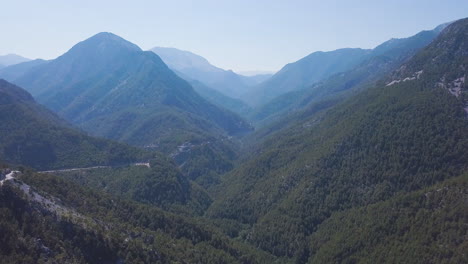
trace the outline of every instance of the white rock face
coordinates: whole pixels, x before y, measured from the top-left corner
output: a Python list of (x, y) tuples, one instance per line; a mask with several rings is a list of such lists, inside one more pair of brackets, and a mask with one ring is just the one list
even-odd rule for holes
[(385, 86), (389, 86), (402, 82), (410, 81), (419, 79), (421, 74), (423, 73), (423, 70), (416, 72), (412, 74), (412, 76), (401, 79), (395, 80), (393, 80)]
[(13, 180), (14, 179), (16, 175), (20, 173), (19, 171), (11, 171), (10, 173), (6, 174), (4, 179), (0, 181), (0, 186), (2, 186), (4, 182), (11, 180)]
[(462, 92), (462, 88), (465, 82), (465, 78), (464, 76), (455, 80), (450, 84), (448, 89), (451, 94), (457, 97), (459, 97), (460, 96)]

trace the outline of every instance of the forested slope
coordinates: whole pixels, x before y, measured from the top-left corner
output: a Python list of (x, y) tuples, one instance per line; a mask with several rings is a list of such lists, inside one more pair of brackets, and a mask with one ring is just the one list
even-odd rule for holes
[[(278, 256), (303, 257), (308, 253), (307, 240), (323, 222), (335, 212), (368, 205), (389, 199), (399, 193), (419, 190), (464, 173), (468, 165), (468, 125), (465, 107), (466, 84), (455, 81), (466, 75), (468, 43), (467, 39), (468, 23), (467, 19), (458, 21), (446, 28), (436, 40), (393, 74), (379, 82), (375, 86), (349, 99), (320, 116), (313, 115), (308, 119), (272, 136), (244, 164), (227, 175), (219, 189), (214, 203), (209, 212), (211, 217), (233, 219), (239, 222), (249, 224), (251, 228), (240, 233), (243, 239)], [(454, 85), (460, 86), (460, 94), (456, 97), (450, 89)], [(445, 86), (440, 84), (443, 79)]]

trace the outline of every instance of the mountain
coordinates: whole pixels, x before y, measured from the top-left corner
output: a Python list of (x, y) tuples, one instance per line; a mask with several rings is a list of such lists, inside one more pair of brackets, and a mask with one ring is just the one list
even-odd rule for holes
[(468, 243), (462, 236), (468, 231), (464, 224), (468, 221), (468, 206), (466, 202), (468, 190), (468, 173), (454, 179), (450, 179), (427, 189), (399, 195), (387, 201), (377, 203), (369, 206), (356, 208), (336, 213), (326, 220), (311, 237), (311, 258), (309, 263), (346, 263), (354, 261), (358, 263), (369, 263), (373, 262), (384, 263), (466, 263), (468, 259), (465, 253)]
[(16, 64), (6, 67), (0, 69), (0, 78), (2, 78), (9, 81), (12, 81), (18, 78), (35, 67), (47, 63), (47, 61), (40, 59), (35, 59), (37, 60), (33, 60), (21, 63)]
[[(0, 160), (31, 167), (42, 170), (81, 168), (85, 167), (108, 166), (107, 168), (99, 168), (82, 170), (78, 169), (53, 172), (56, 174), (73, 175), (72, 180), (77, 181), (82, 185), (88, 185), (94, 188), (102, 188), (108, 192), (165, 209), (191, 215), (200, 214), (210, 205), (211, 199), (202, 188), (190, 180), (188, 176), (180, 171), (177, 165), (163, 155), (148, 152), (122, 144), (103, 139), (93, 138), (73, 128), (48, 110), (36, 103), (30, 94), (22, 89), (3, 80), (0, 80), (0, 121)], [(148, 167), (131, 165), (138, 162), (148, 163)]]
[[(131, 112), (162, 112), (172, 110), (190, 115), (192, 119), (202, 118), (206, 120), (207, 125), (230, 134), (240, 133), (248, 131), (249, 127), (234, 115), (210, 104), (197, 95), (188, 83), (177, 77), (153, 52), (143, 52), (135, 45), (110, 33), (100, 33), (91, 38), (76, 45), (68, 52), (54, 60), (34, 68), (14, 81), (21, 84), (43, 103), (69, 120), (83, 127), (100, 129), (88, 124), (93, 123), (99, 126), (102, 120), (96, 120), (97, 116), (113, 115), (122, 117), (126, 114), (131, 116)], [(144, 144), (153, 143), (130, 134), (126, 136), (131, 143), (144, 142)], [(101, 134), (116, 133), (103, 126)], [(123, 135), (123, 131), (117, 135)]]
[[(182, 164), (191, 158), (191, 154), (197, 149), (209, 155), (218, 157), (218, 161), (225, 158), (222, 162), (217, 164), (216, 171), (231, 168), (232, 148), (227, 137), (242, 134), (251, 131), (250, 125), (235, 114), (210, 103), (197, 94), (189, 84), (171, 71), (155, 53), (142, 50), (137, 46), (111, 33), (100, 33), (77, 44), (64, 54), (56, 59), (34, 67), (13, 81), (29, 90), (37, 100), (67, 120), (91, 134), (157, 150), (172, 156), (187, 157), (177, 159)], [(199, 175), (196, 169), (192, 167), (185, 172)], [(218, 155), (211, 155), (214, 151)]]
[(110, 141), (91, 137), (73, 128), (64, 121), (48, 110), (37, 103), (28, 92), (1, 79), (0, 81), (0, 159), (13, 163), (25, 165), (38, 169), (49, 169), (62, 168), (85, 167), (101, 165), (119, 165), (146, 160), (152, 156), (136, 148)]
[(224, 70), (212, 65), (204, 58), (188, 51), (179, 50), (174, 48), (156, 47), (150, 50), (159, 55), (164, 62), (172, 69), (183, 74), (188, 79), (196, 80), (211, 88), (216, 90), (230, 97), (237, 98), (249, 91), (249, 87), (268, 77), (269, 76), (245, 76), (239, 75), (230, 70)]
[[(467, 181), (460, 181), (450, 188), (450, 181), (468, 173), (468, 133), (466, 83), (468, 53), (468, 19), (462, 19), (449, 25), (428, 45), (393, 72), (383, 77), (369, 88), (361, 91), (318, 115), (312, 114), (269, 136), (263, 143), (253, 148), (241, 165), (224, 176), (221, 183), (213, 192), (214, 202), (206, 215), (235, 228), (229, 234), (280, 257), (288, 257), (299, 263), (343, 262), (372, 259), (373, 253), (385, 254), (386, 262), (410, 262), (416, 258), (454, 262), (467, 257), (462, 253), (465, 246), (460, 238), (466, 233), (466, 226), (457, 224), (466, 222), (465, 205), (453, 204), (442, 210), (436, 210), (446, 202), (463, 199)], [(447, 196), (433, 194), (440, 184), (448, 187)], [(387, 225), (382, 225), (377, 219), (367, 219), (379, 216)], [(440, 256), (441, 251), (448, 253)]]
[(250, 75), (246, 76), (242, 75), (243, 78), (245, 83), (251, 86), (253, 86), (262, 83), (274, 75), (270, 73), (263, 73), (261, 74)]
[(251, 89), (252, 90), (241, 98), (253, 106), (261, 105), (278, 96), (285, 93), (305, 88), (336, 73), (343, 72), (348, 70), (365, 60), (370, 50), (346, 48), (328, 52), (315, 52), (293, 63), (288, 64), (270, 78)]
[(231, 97), (213, 88), (209, 87), (205, 84), (197, 80), (191, 78), (177, 70), (173, 70), (178, 76), (185, 80), (193, 87), (195, 91), (205, 99), (213, 104), (231, 111), (237, 114), (245, 119), (252, 110), (252, 108), (241, 100), (236, 98)]
[(4, 263), (187, 263), (272, 263), (275, 259), (270, 255), (245, 244), (228, 238), (213, 227), (199, 220), (169, 213), (157, 208), (122, 199), (92, 190), (51, 175), (35, 173), (31, 171), (15, 171), (16, 168), (3, 164), (0, 168), (0, 175), (3, 180), (0, 185), (0, 223), (1, 241), (0, 254)]
[(210, 102), (218, 106), (229, 110), (237, 114), (242, 117), (246, 117), (251, 113), (252, 109), (251, 107), (242, 101), (242, 100), (230, 97), (212, 88), (211, 88), (200, 82), (195, 80), (191, 80), (190, 83), (196, 92)]
[(216, 72), (220, 73), (225, 71), (221, 69), (212, 65), (204, 58), (191, 52), (177, 49), (175, 48), (159, 47), (155, 47), (150, 50), (159, 56), (169, 67), (179, 71), (183, 71), (184, 74), (191, 71), (210, 72)]
[[(423, 31), (413, 36), (406, 38), (390, 40), (376, 47), (364, 61), (347, 71), (335, 74), (328, 78), (303, 89), (286, 93), (275, 98), (269, 102), (255, 109), (251, 114), (249, 118), (257, 123), (267, 123), (276, 120), (285, 124), (281, 117), (288, 114), (296, 111), (305, 110), (313, 104), (323, 100), (334, 101), (330, 106), (338, 102), (354, 92), (364, 88), (370, 86), (385, 75), (393, 71), (410, 58), (418, 51), (429, 44), (447, 25), (445, 24), (439, 26), (432, 30)], [(287, 120), (292, 120), (288, 116)]]
[(244, 76), (268, 76), (270, 77), (276, 72), (272, 71), (267, 71), (255, 70), (253, 71), (238, 71), (238, 73)]
[(30, 59), (14, 54), (9, 54), (1, 56), (0, 57), (0, 68), (5, 67), (12, 65), (18, 64), (24, 62), (30, 61)]
[(53, 174), (62, 178), (78, 184), (82, 186), (87, 186), (95, 190), (108, 193), (111, 195), (153, 206), (175, 213), (185, 215), (202, 215), (213, 201), (204, 189), (184, 175), (173, 161), (166, 157), (159, 155), (153, 159), (145, 166), (125, 166), (110, 168), (98, 168), (83, 170), (74, 170), (54, 171)]
[[(343, 49), (327, 52), (315, 52), (303, 58), (296, 62), (288, 64), (270, 78), (254, 87), (242, 98), (249, 104), (258, 108), (264, 108), (257, 111), (264, 112), (275, 107), (274, 105), (281, 102), (281, 95), (288, 97), (295, 96), (300, 100), (302, 95), (312, 86), (316, 85), (320, 86), (320, 82), (337, 82), (336, 77), (343, 73), (354, 70), (357, 66), (363, 68), (366, 63), (375, 63), (375, 59), (387, 59), (380, 63), (389, 64), (388, 59), (392, 62), (399, 60), (401, 64), (404, 57), (408, 58), (416, 50), (428, 44), (448, 24), (443, 24), (432, 30), (421, 32), (414, 36), (408, 38), (396, 39), (392, 39), (382, 44), (371, 50), (355, 49)], [(371, 71), (366, 75), (364, 70), (361, 74), (350, 79), (350, 77), (342, 78), (345, 85), (355, 85), (356, 81), (366, 78), (375, 77), (375, 73), (380, 71), (379, 66), (372, 65), (378, 69), (370, 68), (365, 69)], [(391, 71), (393, 68), (387, 67)], [(262, 112), (258, 114), (262, 117)], [(388, 73), (387, 69), (384, 73)]]

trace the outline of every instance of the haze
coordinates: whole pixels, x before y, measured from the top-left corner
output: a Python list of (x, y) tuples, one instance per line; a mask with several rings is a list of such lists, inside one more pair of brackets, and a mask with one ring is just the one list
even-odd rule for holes
[(431, 29), (439, 24), (464, 17), (468, 8), (468, 1), (453, 0), (441, 1), (432, 0), (418, 1), (310, 1), (281, 1), (277, 0), (261, 1), (217, 1), (213, 0), (193, 1), (122, 1), (118, 0), (92, 1), (88, 0), (76, 1), (47, 0), (43, 1), (21, 0), (2, 2), (2, 41), (0, 45), (0, 55), (14, 53), (31, 58), (52, 59), (67, 51), (74, 44), (102, 31), (112, 32), (146, 49), (156, 46), (173, 47), (190, 51), (203, 56), (216, 66), (237, 71), (276, 71), (286, 64), (317, 50), (332, 50), (345, 47), (371, 48), (393, 37), (407, 37), (416, 33), (422, 29)]

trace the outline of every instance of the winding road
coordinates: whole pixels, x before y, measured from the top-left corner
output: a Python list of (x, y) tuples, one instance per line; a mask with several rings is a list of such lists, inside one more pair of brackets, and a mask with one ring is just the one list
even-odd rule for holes
[[(56, 170), (38, 171), (38, 173), (47, 173), (66, 172), (79, 171), (96, 169), (109, 168), (115, 168), (124, 167), (122, 166), (92, 166), (94, 167), (76, 168), (62, 169)], [(150, 168), (151, 168), (150, 163), (138, 162), (140, 163), (135, 163), (128, 165), (131, 166), (144, 166)]]

